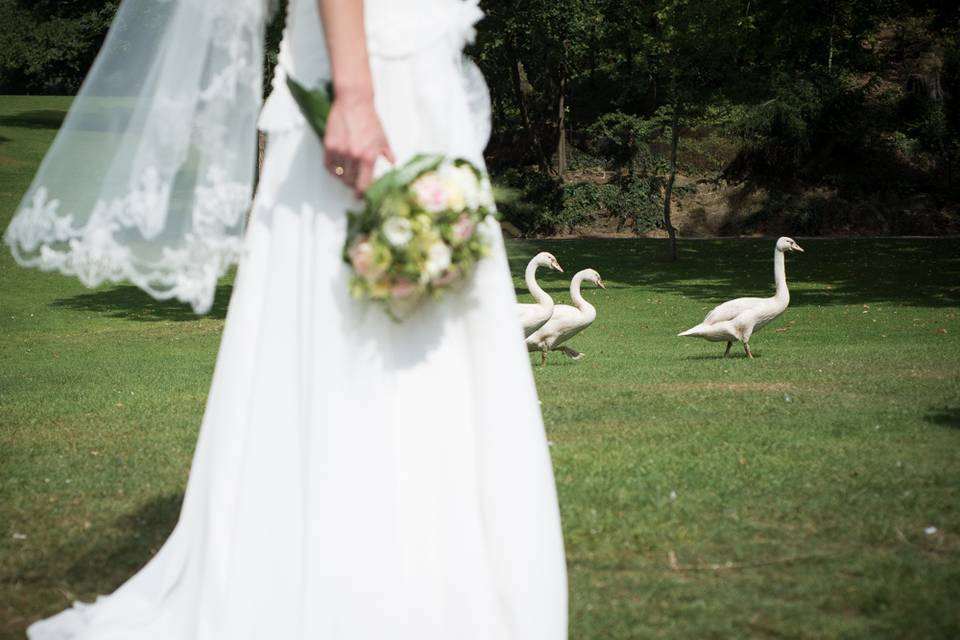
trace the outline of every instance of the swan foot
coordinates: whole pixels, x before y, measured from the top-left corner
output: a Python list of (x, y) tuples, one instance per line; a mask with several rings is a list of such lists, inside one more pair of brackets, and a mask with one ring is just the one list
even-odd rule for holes
[(727, 344), (723, 357), (725, 358), (728, 357), (730, 351), (733, 343), (730, 341), (728, 341)]
[(754, 357), (752, 353), (748, 343), (745, 342), (743, 343), (746, 354), (749, 359), (753, 359)]
[(569, 357), (574, 360), (578, 360), (583, 358), (584, 354), (568, 347), (565, 346), (560, 349), (563, 353)]

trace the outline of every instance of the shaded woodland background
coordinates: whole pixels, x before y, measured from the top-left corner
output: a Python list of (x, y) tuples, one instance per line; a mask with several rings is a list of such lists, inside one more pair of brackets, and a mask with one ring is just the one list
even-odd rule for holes
[[(960, 233), (960, 4), (953, 0), (814, 0), (803, 2), (787, 0), (484, 0), (487, 17), (479, 26), (477, 40), (468, 52), (486, 74), (492, 97), (494, 133), (486, 155), (495, 178), (521, 195), (503, 209), (511, 228), (522, 235), (723, 235), (788, 233), (794, 235), (939, 235)], [(94, 59), (118, 4), (115, 0), (0, 0), (0, 93), (72, 94)], [(270, 50), (265, 66), (269, 73), (283, 26), (281, 13), (269, 28)]]

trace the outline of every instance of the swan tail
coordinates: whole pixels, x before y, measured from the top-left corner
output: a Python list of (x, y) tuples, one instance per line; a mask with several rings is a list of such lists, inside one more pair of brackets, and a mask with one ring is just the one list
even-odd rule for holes
[(699, 337), (703, 334), (704, 324), (699, 324), (685, 331), (681, 332), (676, 335), (679, 337)]

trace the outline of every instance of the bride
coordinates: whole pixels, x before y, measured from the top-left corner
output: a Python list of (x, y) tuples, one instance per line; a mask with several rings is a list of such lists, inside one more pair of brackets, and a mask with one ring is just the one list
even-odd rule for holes
[[(114, 593), (33, 624), (29, 638), (93, 640), (264, 639), (554, 640), (566, 638), (566, 580), (557, 501), (536, 393), (515, 314), (513, 288), (499, 231), (491, 219), (486, 230), (494, 247), (464, 289), (396, 324), (379, 308), (350, 298), (341, 253), (348, 210), (371, 182), (377, 156), (401, 163), (419, 152), (439, 152), (481, 163), (490, 117), (479, 72), (459, 54), (481, 15), (474, 0), (292, 0), (272, 94), (258, 116), (270, 139), (254, 205), (244, 233), (260, 87), (264, 0), (125, 0), (103, 50), (4, 239), (20, 263), (79, 276), (88, 286), (127, 278), (159, 298), (177, 298), (208, 309), (217, 279), (236, 258), (240, 264), (179, 523), (156, 557)], [(323, 146), (302, 118), (285, 85), (287, 74), (308, 85), (332, 80), (335, 97)]]

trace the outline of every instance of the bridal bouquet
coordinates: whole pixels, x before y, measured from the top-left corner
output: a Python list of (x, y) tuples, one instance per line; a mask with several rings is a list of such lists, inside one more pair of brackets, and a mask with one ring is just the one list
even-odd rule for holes
[[(356, 298), (364, 298), (384, 304), (392, 319), (402, 320), (427, 299), (437, 299), (469, 277), (476, 263), (490, 252), (489, 237), (479, 231), (487, 216), (496, 216), (492, 187), (486, 174), (468, 161), (435, 154), (421, 154), (378, 177), (365, 194), (362, 210), (348, 212), (348, 227), (342, 258), (354, 270), (349, 283), (350, 293)], [(322, 140), (330, 107), (329, 90), (309, 90), (288, 78), (288, 86), (308, 121)]]

